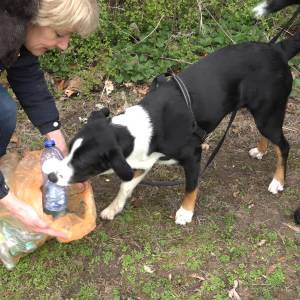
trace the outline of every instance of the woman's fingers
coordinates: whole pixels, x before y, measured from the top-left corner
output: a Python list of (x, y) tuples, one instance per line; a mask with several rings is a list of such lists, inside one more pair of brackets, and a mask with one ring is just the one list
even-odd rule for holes
[(40, 217), (32, 207), (25, 203), (17, 199), (13, 194), (9, 193), (6, 197), (1, 200), (1, 203), (10, 211), (11, 215), (17, 218), (22, 223), (30, 230), (35, 232), (42, 233), (56, 237), (67, 239), (68, 235), (64, 232), (54, 229), (44, 220)]

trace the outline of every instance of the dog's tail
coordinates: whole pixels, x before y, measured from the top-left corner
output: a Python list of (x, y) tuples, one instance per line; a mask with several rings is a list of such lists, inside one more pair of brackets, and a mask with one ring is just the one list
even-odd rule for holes
[(275, 48), (276, 46), (281, 52), (286, 60), (288, 60), (292, 58), (300, 52), (300, 31), (296, 33), (292, 37), (281, 41), (275, 44)]
[(294, 213), (294, 219), (296, 224), (300, 224), (300, 206)]
[(260, 17), (264, 15), (278, 11), (290, 5), (299, 4), (300, 4), (300, 0), (264, 0), (264, 1), (257, 5), (253, 10), (254, 13), (256, 17)]

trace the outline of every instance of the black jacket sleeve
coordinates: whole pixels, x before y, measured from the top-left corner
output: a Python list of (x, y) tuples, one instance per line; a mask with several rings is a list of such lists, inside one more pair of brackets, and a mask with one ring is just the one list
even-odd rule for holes
[(56, 107), (54, 99), (49, 90), (42, 71), (39, 64), (38, 58), (32, 55), (27, 49), (23, 47), (20, 52), (20, 56), (16, 62), (7, 70), (8, 80), (17, 98), (31, 121), (39, 130), (43, 135), (59, 128), (59, 118), (58, 111)]

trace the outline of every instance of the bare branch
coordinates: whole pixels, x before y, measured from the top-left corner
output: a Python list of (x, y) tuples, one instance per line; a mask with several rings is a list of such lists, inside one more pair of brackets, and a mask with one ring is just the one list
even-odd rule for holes
[(198, 7), (199, 11), (199, 15), (200, 19), (199, 24), (199, 28), (200, 32), (204, 33), (202, 32), (204, 32), (203, 15), (202, 2), (202, 0), (197, 0)]

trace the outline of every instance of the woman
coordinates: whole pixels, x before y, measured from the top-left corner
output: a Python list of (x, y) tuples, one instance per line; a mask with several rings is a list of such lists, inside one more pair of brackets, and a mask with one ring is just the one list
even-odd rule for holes
[[(59, 116), (54, 100), (48, 89), (43, 74), (39, 66), (38, 58), (48, 50), (56, 48), (63, 50), (67, 49), (71, 33), (76, 33), (85, 36), (96, 30), (98, 23), (98, 11), (97, 0), (1, 0), (0, 7), (0, 70), (6, 69), (8, 81), (16, 96), (34, 126), (47, 138), (54, 139), (58, 147), (66, 155), (67, 149), (64, 137), (60, 129)], [(0, 171), (0, 204), (8, 210), (31, 230), (63, 238), (64, 234), (53, 229), (43, 220), (36, 213), (32, 208), (15, 197), (6, 184), (3, 176)], [(0, 157), (6, 153), (6, 149), (16, 125), (16, 106), (4, 87), (0, 86)]]

